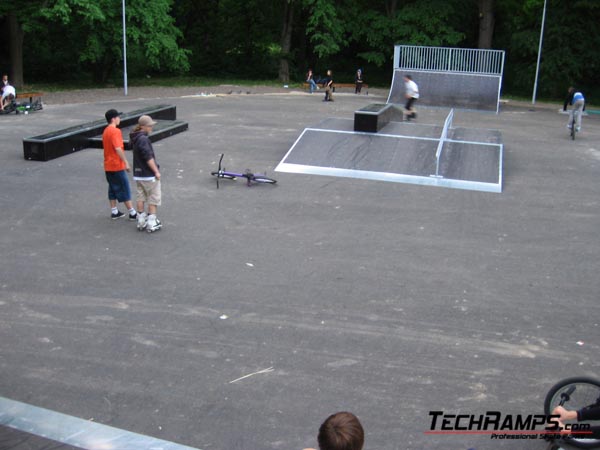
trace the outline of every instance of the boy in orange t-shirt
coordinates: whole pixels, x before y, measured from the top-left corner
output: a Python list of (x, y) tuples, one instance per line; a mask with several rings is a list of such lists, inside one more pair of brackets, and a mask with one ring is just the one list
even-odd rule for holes
[(102, 135), (104, 154), (104, 168), (106, 177), (108, 184), (108, 197), (111, 208), (111, 219), (115, 220), (126, 215), (117, 208), (117, 202), (124, 202), (129, 211), (129, 220), (137, 220), (137, 214), (131, 200), (131, 196), (129, 182), (127, 174), (131, 169), (124, 153), (124, 145), (121, 130), (117, 128), (120, 123), (120, 113), (114, 109), (110, 109), (104, 114), (108, 124)]

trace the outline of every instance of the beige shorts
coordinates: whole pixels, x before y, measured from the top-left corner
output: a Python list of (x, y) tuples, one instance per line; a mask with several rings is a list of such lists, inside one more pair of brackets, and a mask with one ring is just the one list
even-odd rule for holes
[(137, 201), (145, 202), (151, 205), (160, 206), (161, 204), (161, 188), (160, 179), (155, 181), (136, 181), (137, 193)]

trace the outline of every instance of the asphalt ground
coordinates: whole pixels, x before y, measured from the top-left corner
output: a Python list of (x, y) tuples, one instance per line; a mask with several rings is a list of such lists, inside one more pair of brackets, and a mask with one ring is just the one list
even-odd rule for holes
[[(478, 416), (492, 410), (507, 415), (541, 414), (544, 395), (557, 380), (574, 375), (599, 376), (599, 287), (600, 119), (589, 115), (575, 141), (571, 141), (557, 106), (505, 105), (500, 114), (456, 111), (454, 126), (500, 130), (504, 144), (504, 180), (501, 194), (342, 178), (272, 172), (302, 131), (328, 117), (347, 118), (370, 102), (385, 102), (388, 92), (366, 96), (338, 93), (335, 103), (322, 103), (320, 94), (281, 93), (157, 97), (122, 96), (83, 103), (48, 104), (40, 113), (0, 116), (0, 397), (201, 449), (235, 450), (315, 448), (318, 425), (331, 413), (348, 409), (360, 418), (366, 432), (365, 449), (544, 449), (544, 440), (492, 440), (489, 435), (431, 435), (432, 411)], [(110, 220), (101, 150), (88, 149), (47, 162), (24, 161), (21, 139), (100, 118), (109, 107), (125, 111), (162, 103), (177, 105), (178, 119), (188, 121), (190, 130), (154, 144), (163, 179), (162, 231), (152, 234), (137, 232), (134, 222)], [(223, 180), (218, 190), (211, 174), (222, 152), (227, 169), (267, 171), (279, 184), (246, 187), (244, 182)], [(442, 125), (448, 110), (421, 108), (417, 123)], [(25, 449), (11, 437), (0, 448)], [(272, 367), (271, 371), (236, 379)]]

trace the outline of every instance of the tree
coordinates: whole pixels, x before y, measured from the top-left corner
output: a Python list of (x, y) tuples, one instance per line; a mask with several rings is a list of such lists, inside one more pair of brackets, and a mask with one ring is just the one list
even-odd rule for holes
[(495, 20), (494, 12), (495, 0), (478, 0), (479, 18), (479, 31), (478, 48), (483, 49), (488, 49), (492, 48), (492, 41), (493, 39)]
[[(101, 83), (106, 82), (119, 61), (123, 60), (122, 47), (122, 8), (115, 8), (114, 0), (98, 0), (91, 2), (84, 0), (57, 0), (51, 5), (41, 9), (41, 14), (48, 20), (61, 23), (70, 28), (70, 32), (86, 38), (80, 40), (79, 60), (91, 69), (96, 82)], [(177, 39), (182, 37), (181, 33), (174, 25), (174, 19), (169, 14), (173, 0), (154, 0), (150, 2), (139, 0), (128, 0), (126, 12), (128, 48), (133, 56), (137, 56), (142, 64), (157, 70), (166, 69), (180, 72), (189, 70), (188, 52), (178, 46)]]
[[(593, 101), (594, 96), (600, 95), (600, 90), (596, 81), (600, 63), (600, 34), (596, 31), (600, 16), (600, 2), (593, 0), (573, 0), (566, 3), (560, 0), (548, 0), (544, 37), (538, 84), (538, 96), (562, 97), (568, 85), (575, 85), (584, 91), (588, 101)], [(497, 16), (496, 35), (494, 41), (496, 47), (506, 49), (505, 75), (502, 88), (515, 94), (530, 95), (533, 89), (544, 0), (497, 0)], [(583, 39), (582, 30), (587, 30)]]
[[(116, 6), (115, 0), (97, 0), (93, 2), (82, 0), (57, 0), (50, 2), (43, 0), (31, 0), (17, 4), (10, 0), (0, 0), (0, 15), (8, 18), (10, 33), (10, 52), (13, 82), (19, 86), (23, 84), (24, 75), (23, 71), (24, 47), (28, 46), (28, 38), (32, 39), (34, 47), (46, 46), (54, 51), (67, 47), (74, 50), (65, 54), (73, 55), (95, 75), (96, 81), (105, 82), (118, 62), (122, 60), (122, 9)], [(177, 41), (182, 35), (178, 29), (174, 27), (174, 19), (168, 14), (173, 0), (154, 0), (150, 2), (139, 0), (129, 0), (127, 8), (128, 45), (131, 45), (132, 54), (142, 59), (144, 64), (155, 69), (166, 69), (184, 71), (189, 68), (188, 53), (179, 47)], [(41, 38), (46, 33), (55, 32), (47, 28), (62, 28), (63, 39), (46, 42)], [(61, 61), (55, 61), (56, 67), (60, 67)]]
[(26, 26), (28, 22), (35, 19), (42, 4), (42, 0), (37, 1), (33, 0), (26, 2), (17, 3), (11, 0), (0, 0), (0, 16), (6, 17), (9, 31), (9, 41), (10, 63), (11, 67), (10, 76), (13, 84), (19, 88), (23, 85), (24, 76), (23, 75), (23, 46)]
[(294, 13), (294, 0), (283, 0), (282, 28), (280, 41), (281, 53), (279, 71), (279, 80), (285, 83), (289, 82), (289, 77), (290, 73), (289, 66), (289, 59), (291, 47)]
[(396, 1), (391, 0), (385, 1), (382, 8), (368, 7), (362, 1), (354, 0), (351, 13), (347, 15), (353, 21), (349, 25), (348, 32), (350, 41), (360, 44), (361, 49), (357, 55), (366, 61), (380, 66), (389, 61), (392, 55), (394, 45), (400, 43), (429, 46), (457, 46), (465, 37), (465, 33), (460, 28), (467, 21), (465, 15), (468, 10), (464, 5), (465, 1), (453, 0), (437, 0), (405, 2), (399, 9)]

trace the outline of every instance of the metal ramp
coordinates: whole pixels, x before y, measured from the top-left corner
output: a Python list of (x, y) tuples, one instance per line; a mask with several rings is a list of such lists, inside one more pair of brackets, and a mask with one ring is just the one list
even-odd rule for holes
[(275, 170), (282, 172), (353, 178), (444, 187), (498, 193), (502, 191), (502, 168), (503, 146), (499, 131), (464, 128), (453, 128), (448, 121), (442, 126), (400, 122), (391, 122), (377, 133), (354, 132), (352, 119), (335, 119), (329, 118), (313, 127), (306, 128), (289, 150)]

